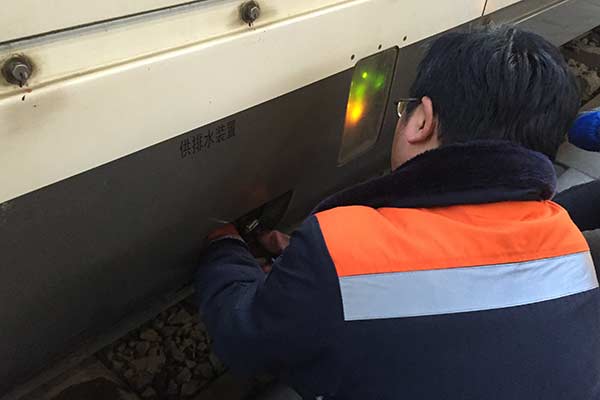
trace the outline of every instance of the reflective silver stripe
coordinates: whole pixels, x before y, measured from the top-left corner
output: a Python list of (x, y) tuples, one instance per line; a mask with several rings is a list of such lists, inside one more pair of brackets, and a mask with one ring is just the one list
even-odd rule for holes
[(407, 317), (455, 313), (493, 309), (516, 306), (554, 299), (590, 290), (598, 287), (598, 281), (592, 259), (589, 252), (585, 252), (552, 258), (520, 263), (461, 268), (340, 277), (340, 282), (345, 320), (360, 320)]

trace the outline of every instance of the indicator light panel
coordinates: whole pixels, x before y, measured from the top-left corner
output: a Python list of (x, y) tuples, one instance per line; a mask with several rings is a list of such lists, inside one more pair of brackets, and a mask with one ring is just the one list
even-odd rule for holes
[(344, 129), (338, 163), (344, 164), (367, 150), (376, 143), (383, 121), (388, 99), (397, 56), (397, 48), (392, 48), (359, 61), (356, 65), (350, 86), (349, 95), (346, 111)]

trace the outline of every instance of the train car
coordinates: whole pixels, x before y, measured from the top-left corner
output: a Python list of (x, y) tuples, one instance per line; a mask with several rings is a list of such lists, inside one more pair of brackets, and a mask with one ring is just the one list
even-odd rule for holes
[(428, 40), (449, 29), (470, 29), (486, 23), (515, 23), (539, 33), (560, 45), (600, 24), (600, 1), (587, 0), (256, 0), (149, 0), (57, 1), (23, 0), (4, 4), (0, 17), (0, 312), (0, 397), (14, 392), (25, 381), (160, 298), (167, 298), (189, 284), (204, 234), (224, 221), (233, 221), (248, 213), (266, 225), (290, 225), (302, 219), (320, 199), (344, 187), (388, 171), (389, 150), (396, 118), (394, 100), (405, 97)]

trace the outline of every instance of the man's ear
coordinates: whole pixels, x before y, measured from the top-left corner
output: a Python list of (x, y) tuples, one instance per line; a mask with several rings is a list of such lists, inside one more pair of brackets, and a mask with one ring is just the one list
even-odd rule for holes
[(421, 99), (421, 102), (411, 115), (407, 124), (405, 132), (406, 140), (411, 144), (419, 144), (427, 142), (433, 137), (436, 132), (436, 119), (434, 115), (433, 105), (431, 99), (426, 96)]

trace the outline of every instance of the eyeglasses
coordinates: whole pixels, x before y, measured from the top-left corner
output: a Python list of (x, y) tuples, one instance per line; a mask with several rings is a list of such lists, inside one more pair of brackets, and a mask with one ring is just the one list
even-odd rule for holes
[(402, 117), (406, 112), (410, 103), (420, 102), (420, 99), (416, 98), (402, 98), (404, 99), (400, 99), (396, 102), (397, 104), (397, 113), (399, 118), (403, 118)]

